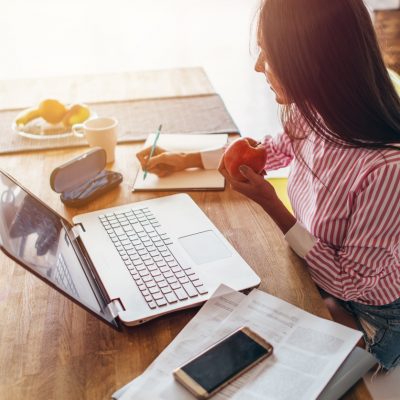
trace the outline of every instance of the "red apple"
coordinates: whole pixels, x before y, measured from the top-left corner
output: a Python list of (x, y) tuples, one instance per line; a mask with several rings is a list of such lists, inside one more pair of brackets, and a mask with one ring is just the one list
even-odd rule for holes
[(245, 138), (238, 138), (228, 146), (224, 153), (224, 166), (231, 177), (237, 180), (246, 181), (246, 179), (239, 170), (240, 165), (245, 165), (251, 168), (256, 173), (261, 173), (265, 166), (267, 156), (265, 149), (262, 144), (256, 143), (253, 139)]

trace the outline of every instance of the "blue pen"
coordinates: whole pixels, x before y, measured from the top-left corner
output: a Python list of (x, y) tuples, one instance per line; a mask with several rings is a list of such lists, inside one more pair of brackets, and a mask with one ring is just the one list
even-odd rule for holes
[(156, 147), (157, 143), (158, 140), (161, 132), (162, 126), (163, 125), (160, 125), (156, 134), (156, 136), (152, 146), (151, 149), (149, 156), (147, 160), (146, 166), (144, 170), (143, 180), (145, 180), (148, 172), (147, 169), (147, 165), (149, 161), (150, 158), (152, 157)]

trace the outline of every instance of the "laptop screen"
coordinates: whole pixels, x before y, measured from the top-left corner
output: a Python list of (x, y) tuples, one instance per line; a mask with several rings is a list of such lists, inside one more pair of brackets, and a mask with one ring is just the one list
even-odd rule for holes
[(6, 175), (0, 171), (0, 243), (5, 252), (13, 258), (46, 281), (57, 287), (61, 291), (98, 316), (115, 326), (112, 315), (105, 307), (106, 303), (85, 260), (67, 234), (68, 227), (63, 219), (23, 189), (15, 182)]

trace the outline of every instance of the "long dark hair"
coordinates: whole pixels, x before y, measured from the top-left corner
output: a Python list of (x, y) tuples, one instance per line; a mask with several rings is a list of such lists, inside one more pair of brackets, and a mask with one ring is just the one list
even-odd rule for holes
[[(267, 61), (293, 104), (282, 107), (282, 121), (284, 125), (293, 120), (295, 114), (300, 114), (312, 130), (329, 141), (344, 146), (372, 148), (370, 149), (399, 148), (390, 144), (400, 143), (400, 101), (383, 62), (370, 16), (362, 0), (264, 0), (260, 10), (258, 24), (258, 39), (260, 47), (265, 53)], [(300, 137), (290, 137), (294, 140)]]

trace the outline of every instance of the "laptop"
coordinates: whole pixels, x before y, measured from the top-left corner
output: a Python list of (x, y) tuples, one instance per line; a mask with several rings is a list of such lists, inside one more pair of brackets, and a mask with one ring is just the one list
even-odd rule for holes
[(199, 305), (208, 299), (220, 284), (224, 284), (236, 290), (243, 290), (259, 286), (260, 279), (190, 197), (186, 194), (177, 194), (82, 214), (73, 218), (73, 225), (42, 202), (6, 173), (0, 171), (0, 247), (5, 254), (80, 306), (116, 329), (121, 329), (122, 325), (133, 326), (174, 311)]

